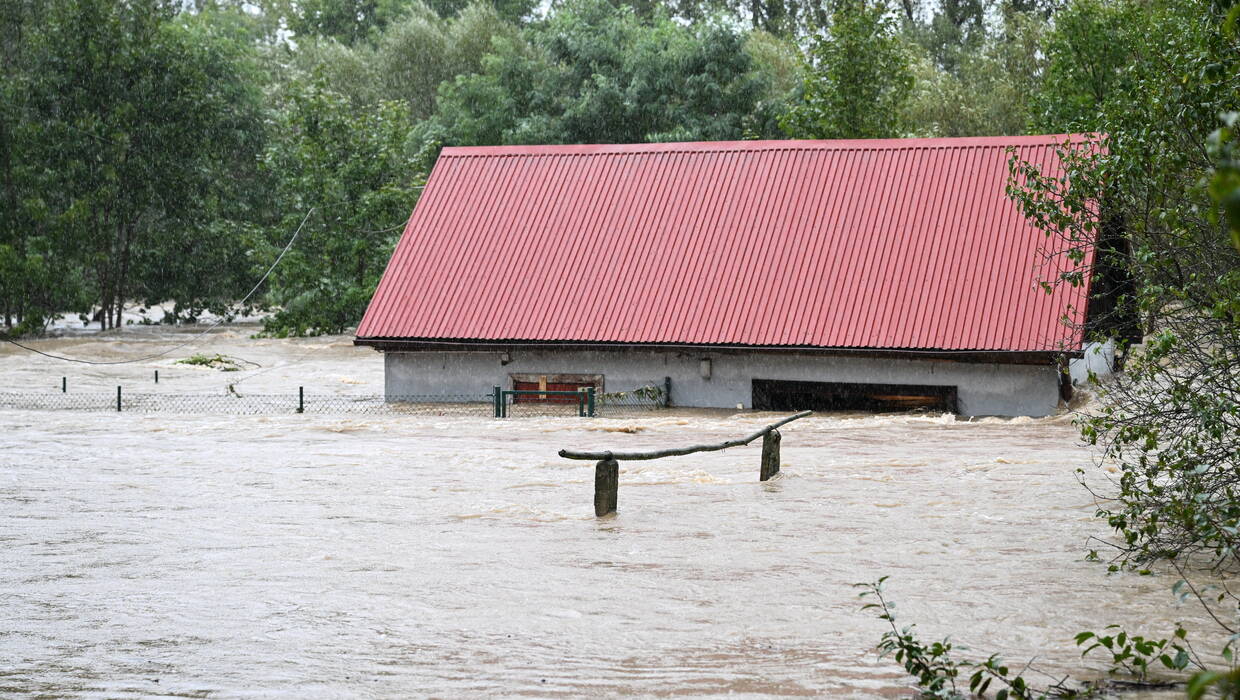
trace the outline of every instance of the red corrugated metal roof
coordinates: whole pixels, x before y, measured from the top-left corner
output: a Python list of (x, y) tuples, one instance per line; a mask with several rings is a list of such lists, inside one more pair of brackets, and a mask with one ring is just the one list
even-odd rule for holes
[(1054, 136), (832, 141), (769, 141), (611, 145), (444, 148), (357, 332), (359, 339), (531, 341), (1029, 351), (1080, 347), (1086, 290), (1062, 285), (1048, 296), (1037, 281), (1055, 279), (1057, 261), (1048, 262), (1043, 252), (1055, 242), (1030, 225), (1005, 195), (1010, 147), (1049, 174), (1060, 171), (1054, 145), (1085, 137)]

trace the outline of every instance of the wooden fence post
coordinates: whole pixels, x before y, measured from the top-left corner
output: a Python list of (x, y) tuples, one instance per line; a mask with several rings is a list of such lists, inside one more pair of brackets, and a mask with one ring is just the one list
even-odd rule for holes
[(608, 458), (596, 463), (595, 482), (595, 493), (594, 500), (596, 516), (600, 517), (615, 512), (617, 508), (618, 484), (618, 461)]
[(778, 430), (772, 430), (763, 437), (760, 472), (760, 481), (767, 481), (780, 471), (780, 447), (781, 435)]

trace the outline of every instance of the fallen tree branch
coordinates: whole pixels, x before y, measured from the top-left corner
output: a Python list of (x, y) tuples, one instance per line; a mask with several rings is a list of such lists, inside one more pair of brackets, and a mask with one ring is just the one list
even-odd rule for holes
[(642, 452), (590, 452), (561, 449), (558, 454), (563, 458), (594, 461), (605, 460), (631, 461), (636, 460), (650, 460), (665, 457), (686, 455), (698, 452), (717, 451), (733, 447), (745, 445), (770, 432), (790, 422), (812, 414), (812, 411), (807, 410), (788, 417), (767, 426), (746, 437), (715, 444), (699, 445)]

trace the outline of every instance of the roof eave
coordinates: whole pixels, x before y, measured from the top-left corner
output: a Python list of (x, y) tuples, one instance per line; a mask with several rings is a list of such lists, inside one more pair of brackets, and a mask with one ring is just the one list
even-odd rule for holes
[(897, 359), (925, 359), (1003, 363), (1008, 364), (1040, 364), (1053, 363), (1064, 357), (1077, 358), (1084, 356), (1081, 349), (958, 349), (792, 346), (661, 342), (641, 343), (623, 342), (496, 339), (393, 338), (356, 337), (353, 345), (370, 347), (383, 352), (424, 352), (428, 351), (493, 352), (527, 349), (656, 350), (668, 351), (730, 353), (757, 352), (781, 352), (838, 356), (879, 357)]

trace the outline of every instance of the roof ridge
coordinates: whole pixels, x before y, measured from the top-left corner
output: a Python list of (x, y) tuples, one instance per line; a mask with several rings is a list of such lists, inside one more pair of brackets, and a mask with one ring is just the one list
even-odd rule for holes
[(848, 139), (826, 140), (793, 139), (779, 140), (668, 142), (620, 144), (565, 144), (466, 146), (445, 146), (441, 155), (445, 157), (492, 157), (570, 155), (636, 155), (656, 153), (688, 153), (693, 154), (786, 151), (827, 151), (846, 152), (872, 150), (884, 151), (1048, 146), (1087, 142), (1098, 138), (1098, 134), (1080, 133), (1009, 136), (931, 137), (880, 139)]

